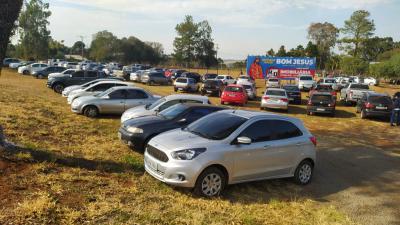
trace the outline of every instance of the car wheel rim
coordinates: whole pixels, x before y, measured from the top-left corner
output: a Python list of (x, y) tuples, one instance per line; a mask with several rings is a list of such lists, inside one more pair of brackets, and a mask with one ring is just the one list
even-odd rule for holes
[(301, 182), (302, 183), (306, 183), (310, 180), (312, 172), (312, 169), (310, 165), (306, 164), (305, 164), (301, 166), (299, 173), (299, 179)]
[(217, 195), (220, 191), (222, 186), (222, 181), (221, 177), (217, 174), (216, 173), (212, 173), (210, 174), (209, 174), (205, 177), (204, 178), (202, 182), (202, 192), (207, 196), (213, 196)]
[(97, 112), (96, 113), (96, 109), (92, 108), (89, 108), (87, 112), (88, 116), (92, 117), (96, 116)]

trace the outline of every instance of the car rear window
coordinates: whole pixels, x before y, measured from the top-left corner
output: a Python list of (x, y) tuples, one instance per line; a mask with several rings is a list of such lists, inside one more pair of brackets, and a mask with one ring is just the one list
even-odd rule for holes
[(178, 78), (176, 81), (176, 82), (181, 83), (187, 83), (187, 79), (182, 78)]
[(299, 88), (296, 86), (285, 86), (283, 87), (285, 90), (292, 91), (299, 91)]
[(331, 84), (336, 83), (336, 80), (334, 79), (325, 79), (325, 81), (323, 82)]
[(218, 85), (218, 82), (220, 81), (214, 80), (207, 80), (203, 83), (207, 86), (214, 86)]
[(272, 78), (267, 81), (271, 82), (278, 82), (280, 80), (273, 78)]
[(267, 90), (266, 95), (282, 96), (285, 96), (285, 92), (284, 91), (276, 90)]
[(332, 101), (332, 96), (328, 95), (320, 95), (314, 94), (313, 96), (312, 94), (311, 101), (314, 102), (328, 102)]
[(225, 91), (232, 92), (243, 92), (243, 88), (241, 87), (229, 86), (227, 87), (226, 87)]
[(378, 104), (391, 105), (392, 103), (392, 99), (390, 97), (386, 96), (370, 96), (368, 100), (370, 103), (374, 104)]
[(298, 78), (300, 79), (298, 80), (303, 80), (301, 81), (308, 80), (312, 80), (314, 79), (310, 76), (303, 76)]
[(353, 89), (358, 89), (369, 90), (369, 86), (368, 85), (358, 84), (352, 84), (351, 87)]

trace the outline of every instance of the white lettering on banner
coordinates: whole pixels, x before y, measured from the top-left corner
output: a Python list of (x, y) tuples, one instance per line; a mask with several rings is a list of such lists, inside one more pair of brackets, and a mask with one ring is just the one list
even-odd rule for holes
[(285, 64), (294, 65), (313, 65), (314, 63), (313, 59), (289, 59), (281, 58), (283, 59), (278, 58), (276, 61), (276, 64), (287, 65)]

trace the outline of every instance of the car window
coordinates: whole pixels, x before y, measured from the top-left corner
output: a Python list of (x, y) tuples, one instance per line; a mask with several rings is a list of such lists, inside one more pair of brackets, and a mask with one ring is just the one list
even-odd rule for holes
[(200, 103), (200, 104), (204, 102), (200, 101), (194, 100), (185, 99), (180, 101), (183, 103)]
[(190, 123), (197, 120), (198, 119), (211, 113), (216, 111), (218, 109), (214, 108), (196, 108), (191, 110), (190, 110), (186, 116), (186, 121)]
[(386, 96), (370, 96), (369, 98), (369, 102), (376, 105), (382, 104), (385, 105), (391, 105), (392, 103), (392, 99), (390, 97)]
[(312, 77), (310, 76), (302, 76), (304, 77), (301, 77), (298, 79), (303, 81), (306, 80), (312, 80)]
[(95, 86), (92, 89), (91, 87), (91, 91), (103, 91), (107, 90), (112, 87), (114, 87), (114, 84), (110, 83), (102, 83), (104, 84), (99, 84)]
[(286, 96), (285, 91), (275, 90), (267, 90), (266, 95), (282, 96)]
[(255, 122), (246, 128), (238, 137), (247, 137), (251, 139), (253, 143), (261, 142), (278, 140), (291, 138), (301, 136), (302, 132), (292, 123), (287, 121), (279, 120), (261, 120)]
[(72, 76), (74, 78), (83, 78), (84, 76), (84, 71), (77, 71), (73, 73)]
[(39, 64), (34, 64), (31, 66), (35, 68), (39, 67)]
[(86, 76), (90, 78), (93, 78), (97, 77), (97, 72), (95, 71), (87, 71), (87, 72)]
[(167, 102), (166, 102), (158, 108), (159, 113), (160, 112), (170, 107), (179, 103), (180, 103), (180, 100), (172, 100)]
[(174, 105), (165, 110), (158, 114), (161, 116), (167, 119), (173, 119), (180, 115), (187, 109), (187, 106), (182, 104), (177, 104), (175, 105)]
[(125, 99), (126, 95), (127, 95), (126, 90), (116, 90), (112, 92), (109, 95), (110, 99)]
[(315, 103), (316, 101), (316, 103), (323, 102), (331, 102), (333, 97), (329, 95), (321, 95), (315, 94), (311, 96), (311, 102)]
[(229, 86), (225, 88), (225, 91), (230, 92), (243, 92), (243, 88), (241, 87), (231, 86)]
[(204, 117), (192, 123), (188, 126), (186, 130), (192, 133), (208, 139), (217, 140), (221, 140), (226, 138), (230, 135), (244, 123), (249, 119), (243, 117), (232, 114), (222, 113), (216, 113), (209, 116)]
[(144, 99), (148, 98), (148, 96), (144, 91), (140, 90), (127, 90), (127, 99)]
[(187, 79), (182, 78), (178, 78), (176, 81), (176, 82), (181, 83), (187, 83)]

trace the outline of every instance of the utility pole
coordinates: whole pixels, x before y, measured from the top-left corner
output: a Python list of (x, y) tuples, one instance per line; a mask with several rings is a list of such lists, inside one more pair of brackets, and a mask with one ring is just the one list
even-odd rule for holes
[(217, 74), (218, 76), (219, 66), (218, 53), (219, 47), (217, 43), (216, 46), (216, 52), (217, 66)]
[(81, 35), (79, 36), (80, 38), (82, 43), (81, 48), (81, 58), (83, 62), (84, 56), (84, 42), (85, 36)]

